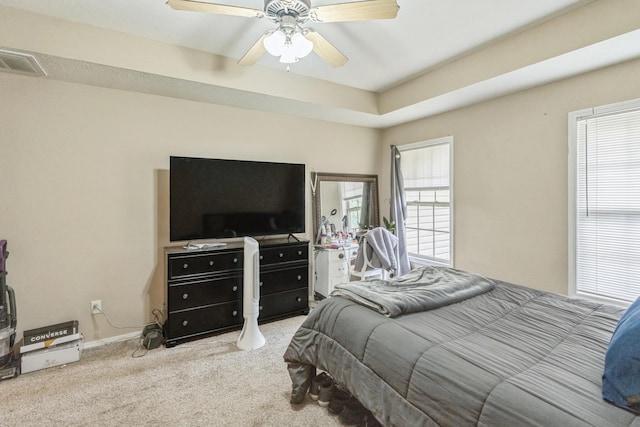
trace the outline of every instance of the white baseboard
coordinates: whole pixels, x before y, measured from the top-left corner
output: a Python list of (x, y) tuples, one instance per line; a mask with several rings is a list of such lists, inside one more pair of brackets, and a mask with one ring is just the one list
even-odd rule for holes
[(111, 344), (140, 338), (142, 333), (142, 330), (133, 332), (126, 334), (93, 341), (84, 343), (84, 349), (89, 349)]

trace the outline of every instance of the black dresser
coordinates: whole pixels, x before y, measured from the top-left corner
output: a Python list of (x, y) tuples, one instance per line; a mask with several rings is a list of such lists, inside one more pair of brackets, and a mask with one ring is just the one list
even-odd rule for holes
[[(243, 323), (242, 307), (243, 283), (243, 243), (230, 243), (224, 248), (189, 250), (178, 247), (166, 248), (166, 308), (167, 316), (164, 326), (166, 346), (171, 347), (182, 342), (229, 330), (241, 328)], [(295, 315), (308, 313), (309, 285), (309, 241), (289, 241), (285, 239), (266, 239), (260, 242), (260, 307), (259, 322)]]

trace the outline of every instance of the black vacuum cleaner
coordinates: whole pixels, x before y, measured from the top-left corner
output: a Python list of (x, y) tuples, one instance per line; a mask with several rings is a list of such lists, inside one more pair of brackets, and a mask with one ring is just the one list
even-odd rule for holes
[(16, 313), (15, 294), (13, 289), (7, 285), (6, 278), (7, 274), (6, 269), (6, 260), (9, 254), (7, 250), (7, 240), (0, 240), (0, 380), (2, 380), (16, 377), (19, 373), (19, 359), (14, 355), (13, 346), (15, 341), (17, 320)]

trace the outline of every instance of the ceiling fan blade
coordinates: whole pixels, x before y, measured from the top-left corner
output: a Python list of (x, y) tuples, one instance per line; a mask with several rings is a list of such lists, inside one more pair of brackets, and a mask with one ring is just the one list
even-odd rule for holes
[(274, 32), (274, 30), (269, 30), (262, 35), (258, 40), (245, 54), (238, 62), (239, 65), (247, 66), (255, 64), (266, 51), (266, 49), (264, 46), (264, 39)]
[(313, 21), (318, 22), (337, 22), (367, 20), (386, 19), (391, 19), (396, 18), (399, 8), (396, 0), (370, 0), (355, 2), (334, 4), (312, 8), (310, 11), (310, 15)]
[(339, 67), (345, 65), (348, 60), (349, 59), (345, 56), (334, 46), (321, 35), (312, 29), (305, 29), (304, 36), (312, 42), (314, 52), (330, 65), (334, 67)]
[(218, 4), (202, 2), (191, 0), (168, 0), (167, 3), (171, 8), (178, 10), (205, 12), (217, 14), (229, 15), (247, 17), (256, 17), (260, 18), (264, 16), (264, 12), (261, 10), (241, 7)]

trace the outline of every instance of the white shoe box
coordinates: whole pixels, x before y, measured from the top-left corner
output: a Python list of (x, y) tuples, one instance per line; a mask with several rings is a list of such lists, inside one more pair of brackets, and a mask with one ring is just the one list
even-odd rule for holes
[(70, 335), (62, 336), (58, 338), (36, 342), (32, 344), (24, 345), (20, 346), (20, 353), (26, 353), (42, 349), (58, 346), (64, 343), (73, 342), (78, 340), (82, 340), (83, 336), (81, 333), (77, 333)]
[(79, 361), (83, 350), (83, 341), (80, 339), (78, 340), (38, 350), (22, 353), (21, 362), (21, 372), (26, 373), (34, 371)]

